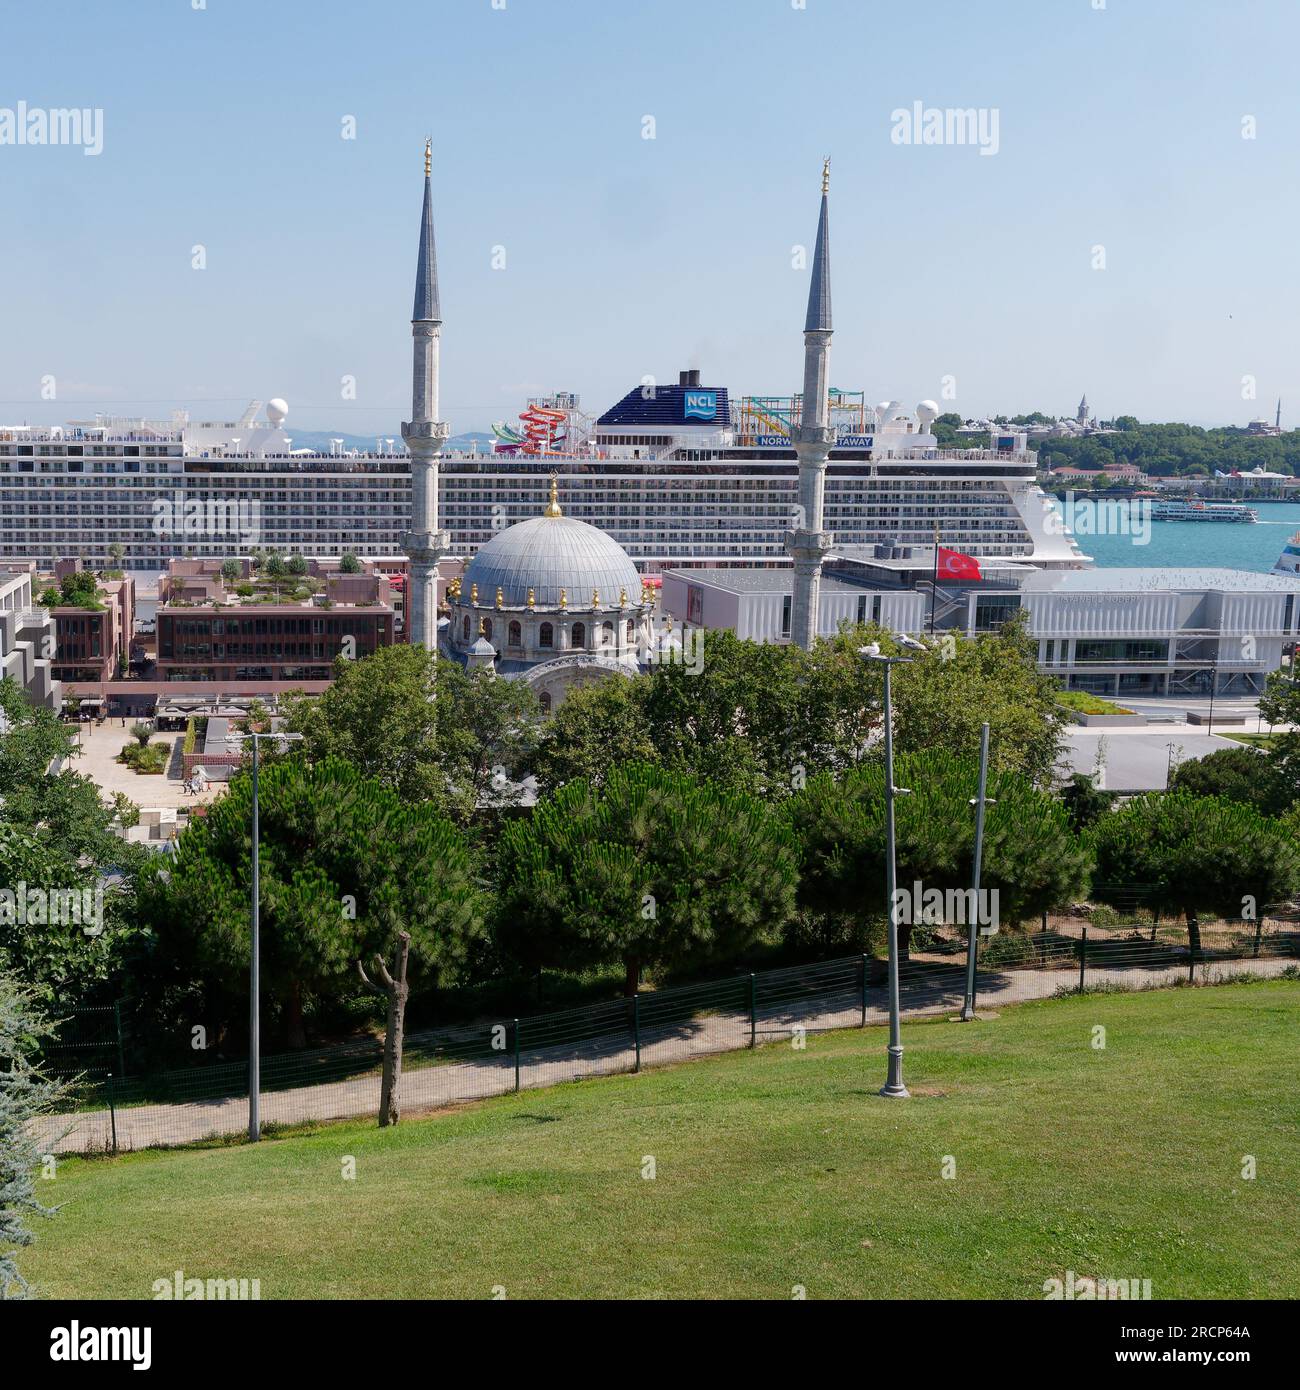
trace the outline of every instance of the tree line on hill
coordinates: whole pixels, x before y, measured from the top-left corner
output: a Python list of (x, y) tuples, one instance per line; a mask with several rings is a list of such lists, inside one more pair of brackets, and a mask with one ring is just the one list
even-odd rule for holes
[[(1266, 471), (1295, 475), (1300, 471), (1300, 429), (1276, 435), (1257, 435), (1236, 427), (1205, 428), (1188, 424), (1142, 422), (1127, 414), (1111, 422), (1112, 433), (1032, 440), (1041, 468), (1050, 469), (1068, 466), (1094, 471), (1129, 463), (1152, 477), (1214, 477), (1215, 472), (1249, 471), (1259, 467)], [(963, 421), (959, 414), (950, 412), (939, 416), (934, 426), (941, 448), (989, 447), (989, 435), (958, 434)], [(1010, 426), (1051, 423), (1051, 418), (1035, 412), (1025, 415), (998, 417), (996, 423)]]

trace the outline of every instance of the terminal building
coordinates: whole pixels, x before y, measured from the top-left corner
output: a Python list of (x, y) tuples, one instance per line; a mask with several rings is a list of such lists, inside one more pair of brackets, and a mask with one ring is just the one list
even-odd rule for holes
[[(914, 635), (955, 630), (969, 637), (991, 632), (1023, 610), (1029, 635), (1037, 641), (1039, 669), (1057, 678), (1063, 687), (1108, 696), (1256, 696), (1300, 637), (1300, 578), (1220, 568), (1135, 568), (1042, 570), (1017, 562), (984, 562), (979, 580), (934, 585), (934, 548), (880, 547), (881, 555), (837, 554), (827, 560), (821, 586), (817, 634), (831, 637), (846, 623), (870, 623)], [(793, 578), (791, 571), (741, 569), (673, 570), (662, 577), (665, 613), (690, 627), (729, 628), (741, 637), (759, 641), (789, 642)]]

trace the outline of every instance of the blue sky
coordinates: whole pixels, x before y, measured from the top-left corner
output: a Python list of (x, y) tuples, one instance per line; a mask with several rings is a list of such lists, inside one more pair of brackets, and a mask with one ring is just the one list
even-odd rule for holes
[[(1102, 413), (1240, 424), (1284, 398), (1284, 422), (1300, 420), (1296, 243), (1300, 112), (1294, 97), (1300, 6), (1288, 0), (1013, 0), (504, 0), (373, 0), (367, 5), (323, 0), (136, 0), (0, 4), (0, 107), (102, 107), (104, 152), (0, 144), (0, 422), (55, 421), (103, 410), (227, 414), (254, 397), (285, 396), (292, 426), (394, 436), (409, 402), (409, 319), (425, 132), (432, 134), (444, 329), (443, 412), (458, 432), (515, 415), (529, 392), (572, 389), (597, 413), (647, 375), (666, 381), (687, 365), (736, 393), (797, 390), (807, 271), (792, 268), (792, 248), (813, 240), (821, 156), (832, 155), (833, 383), (912, 403), (956, 381), (951, 409), (1072, 411), (1082, 391)], [(892, 111), (925, 106), (997, 110), (999, 149), (892, 143)], [(1259, 400), (1242, 400), (1245, 375), (1257, 378)], [(191, 269), (193, 245), (206, 247), (207, 269)], [(44, 376), (54, 377), (57, 400), (39, 399)], [(344, 117), (356, 117), (356, 140), (341, 139)]]

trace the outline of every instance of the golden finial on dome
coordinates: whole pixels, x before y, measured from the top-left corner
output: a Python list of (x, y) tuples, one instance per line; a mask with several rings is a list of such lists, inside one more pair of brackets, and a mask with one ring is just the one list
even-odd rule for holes
[(461, 591), (461, 580), (458, 575), (450, 580), (447, 587), (447, 593), (450, 598), (459, 598)]
[(470, 601), (472, 605), (477, 606), (478, 602), (478, 587), (477, 583), (472, 583), (471, 590)]
[(550, 475), (550, 500), (543, 514), (547, 517), (557, 518), (563, 516), (558, 500), (558, 474), (553, 470)]
[(822, 193), (826, 195), (829, 191), (829, 175), (830, 157), (825, 157), (824, 160), (822, 176)]
[(628, 604), (627, 591), (625, 586), (620, 589), (619, 600), (619, 608), (625, 608)]
[(479, 636), (486, 638), (486, 619), (481, 615), (479, 625)]
[(567, 589), (562, 587), (560, 590), (559, 606), (561, 610), (567, 609)]
[(592, 594), (591, 606), (594, 611), (600, 611), (601, 607), (599, 589), (593, 589)]
[(503, 590), (499, 585), (496, 590), (496, 607), (499, 611), (503, 606)]
[(431, 177), (431, 137), (427, 137), (426, 142), (424, 155), (425, 167), (425, 174), (426, 178)]
[(527, 601), (527, 606), (531, 611), (535, 606), (535, 589), (530, 586), (528, 590)]

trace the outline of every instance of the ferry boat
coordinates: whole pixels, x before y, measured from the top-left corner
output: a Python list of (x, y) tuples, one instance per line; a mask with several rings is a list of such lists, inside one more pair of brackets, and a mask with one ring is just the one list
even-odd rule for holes
[(1152, 520), (1169, 521), (1238, 524), (1259, 522), (1258, 513), (1253, 509), (1237, 503), (1162, 500), (1152, 503)]

